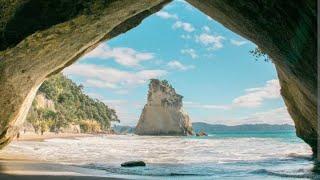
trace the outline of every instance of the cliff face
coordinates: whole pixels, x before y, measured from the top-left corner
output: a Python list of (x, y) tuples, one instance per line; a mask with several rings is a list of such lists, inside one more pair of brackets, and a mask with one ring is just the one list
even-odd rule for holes
[(46, 97), (43, 93), (38, 93), (35, 98), (34, 101), (36, 105), (35, 105), (37, 109), (41, 109), (39, 108), (45, 109), (49, 109), (53, 111), (55, 111), (55, 106), (53, 101), (47, 98)]
[(182, 106), (182, 98), (184, 97), (176, 93), (174, 88), (165, 81), (160, 81), (156, 79), (152, 79), (149, 85), (149, 88), (147, 104), (145, 105), (136, 128), (135, 133), (139, 135), (187, 135), (192, 134), (192, 128), (191, 121), (187, 113), (183, 111)]

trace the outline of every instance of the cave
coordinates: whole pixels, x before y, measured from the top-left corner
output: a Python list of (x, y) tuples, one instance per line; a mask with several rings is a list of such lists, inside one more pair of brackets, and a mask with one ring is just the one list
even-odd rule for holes
[[(110, 39), (135, 27), (146, 17), (158, 11), (164, 6), (172, 1), (168, 0), (139, 1), (121, 0), (89, 0), (67, 1), (58, 0), (54, 1), (19, 0), (9, 1), (3, 0), (0, 7), (0, 95), (0, 148), (5, 147), (13, 138), (25, 119), (38, 88), (45, 79), (61, 71), (73, 63), (83, 55), (98, 46), (100, 42)], [(186, 0), (193, 6), (234, 32), (253, 42), (272, 59), (277, 71), (281, 87), (281, 94), (295, 125), (297, 136), (310, 145), (315, 155), (317, 154), (317, 56), (316, 52), (317, 33), (316, 20), (317, 14), (316, 1), (281, 1), (273, 0), (259, 1), (253, 0), (247, 1), (243, 0), (235, 1), (230, 0), (208, 1)]]

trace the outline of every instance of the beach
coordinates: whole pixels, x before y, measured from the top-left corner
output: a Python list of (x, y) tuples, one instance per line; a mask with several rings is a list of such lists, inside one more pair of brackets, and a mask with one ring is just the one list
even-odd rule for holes
[[(90, 180), (103, 179), (139, 179), (146, 180), (163, 179), (167, 180), (222, 179), (290, 179), (300, 178), (304, 179), (319, 178), (314, 169), (314, 164), (310, 147), (297, 137), (293, 129), (273, 131), (213, 131), (207, 131), (209, 136), (141, 136), (133, 134), (109, 134), (63, 133), (45, 132), (42, 136), (31, 131), (21, 132), (10, 144), (0, 151), (0, 179), (30, 179), (34, 180), (51, 179), (63, 180), (68, 179), (86, 179)], [(146, 162), (146, 167), (121, 167), (122, 163), (129, 161), (139, 161)]]
[[(256, 179), (267, 178), (272, 179), (313, 178), (317, 175), (312, 172), (313, 166), (310, 148), (291, 132), (286, 133), (258, 134), (212, 134), (206, 137), (185, 136), (187, 137), (170, 136), (103, 135), (77, 134), (61, 134), (56, 138), (52, 133), (39, 137), (32, 135), (21, 136), (0, 152), (0, 167), (1, 172), (0, 179), (69, 179), (144, 179), (148, 180), (159, 179), (171, 180), (184, 179), (211, 179), (215, 178), (232, 179)], [(148, 165), (145, 167), (123, 168), (119, 164), (133, 160), (143, 160)]]
[[(41, 180), (45, 179), (52, 180), (50, 179), (65, 180), (77, 179), (82, 180), (90, 180), (111, 179), (121, 179), (119, 178), (111, 178), (94, 175), (93, 176), (92, 171), (87, 172), (85, 168), (76, 167), (72, 166), (52, 163), (48, 163), (32, 160), (24, 159), (15, 159), (9, 158), (11, 159), (1, 159), (0, 164), (1, 170), (0, 179), (4, 179), (31, 180)], [(100, 174), (97, 171), (96, 174)]]
[[(90, 180), (113, 179), (119, 179), (121, 178), (107, 177), (103, 177), (103, 172), (88, 170), (89, 169), (69, 165), (65, 165), (57, 163), (52, 163), (39, 160), (28, 156), (16, 154), (6, 154), (5, 156), (1, 156), (0, 161), (0, 179), (27, 180), (41, 180), (45, 179), (50, 180), (69, 180), (73, 179), (80, 180)], [(92, 137), (97, 135), (81, 133), (61, 133), (57, 134), (52, 132), (47, 132), (42, 135), (37, 134), (32, 132), (28, 132), (24, 133), (21, 133), (19, 138), (14, 140), (13, 142), (29, 141), (32, 142), (39, 142), (54, 138), (65, 139), (74, 139), (82, 137)]]
[(15, 138), (15, 141), (42, 141), (46, 139), (59, 138), (71, 138), (84, 137), (88, 137), (95, 136), (94, 134), (78, 133), (57, 133), (59, 134), (52, 132), (46, 132), (42, 135), (32, 132), (27, 132), (25, 133), (20, 133), (20, 134), (19, 138)]

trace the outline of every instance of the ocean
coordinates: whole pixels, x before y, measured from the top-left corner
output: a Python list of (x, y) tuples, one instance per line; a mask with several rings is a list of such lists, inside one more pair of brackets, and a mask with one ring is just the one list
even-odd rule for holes
[[(92, 137), (85, 137), (73, 139), (48, 139), (42, 142), (32, 141), (15, 141), (2, 151), (1, 154), (15, 154), (24, 155), (34, 159), (83, 167), (89, 170), (98, 170), (104, 173), (99, 175), (132, 179), (191, 179), (287, 179), (304, 179), (317, 178), (313, 171), (314, 164), (311, 158), (311, 148), (301, 140), (295, 136), (295, 132), (274, 132), (264, 133), (258, 132), (236, 133), (227, 133), (211, 134), (206, 137), (197, 137), (193, 136), (183, 137), (155, 136), (117, 135), (112, 135)], [(148, 165), (145, 167), (137, 167), (129, 168), (121, 167), (120, 164), (132, 160), (143, 160)]]

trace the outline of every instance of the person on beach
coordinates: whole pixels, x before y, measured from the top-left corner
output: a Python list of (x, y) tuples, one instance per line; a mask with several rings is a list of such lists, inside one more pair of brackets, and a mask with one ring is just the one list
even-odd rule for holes
[(18, 132), (16, 137), (17, 139), (17, 141), (20, 137), (20, 132)]

